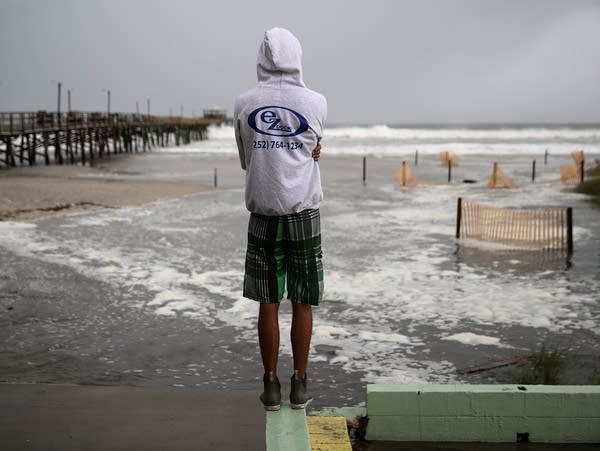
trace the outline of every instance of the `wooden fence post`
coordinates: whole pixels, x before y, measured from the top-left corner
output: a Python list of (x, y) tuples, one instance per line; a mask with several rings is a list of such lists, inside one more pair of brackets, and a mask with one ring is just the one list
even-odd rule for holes
[(569, 254), (573, 253), (573, 226), (572, 207), (568, 207), (567, 210), (567, 251)]
[(366, 157), (363, 157), (363, 176), (362, 174), (363, 183), (366, 183)]
[(462, 198), (458, 197), (457, 208), (457, 212), (456, 233), (456, 238), (459, 239), (460, 237), (460, 233), (462, 217)]

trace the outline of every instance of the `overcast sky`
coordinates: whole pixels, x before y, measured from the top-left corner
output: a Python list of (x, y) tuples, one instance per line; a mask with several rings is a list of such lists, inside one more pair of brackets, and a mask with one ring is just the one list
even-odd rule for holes
[(205, 107), (220, 106), (231, 112), (235, 96), (256, 83), (256, 54), (265, 30), (278, 25), (289, 29), (300, 38), (304, 51), (304, 79), (308, 86), (326, 95), (329, 105), (328, 123), (340, 124), (480, 123), (491, 122), (600, 122), (600, 0), (396, 1), (370, 0), (240, 1), (162, 0), (0, 0), (0, 111), (56, 110), (56, 81), (63, 82), (63, 110), (67, 102), (67, 89), (72, 91), (72, 109), (91, 111), (105, 110), (107, 94), (103, 89), (111, 89), (111, 111), (135, 112), (137, 100), (143, 112), (146, 108), (146, 99), (150, 97), (152, 114), (179, 114), (182, 104), (185, 115), (200, 114)]

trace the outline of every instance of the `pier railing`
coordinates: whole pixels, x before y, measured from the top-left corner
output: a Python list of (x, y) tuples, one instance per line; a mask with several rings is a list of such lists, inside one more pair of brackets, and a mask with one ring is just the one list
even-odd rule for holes
[(156, 116), (136, 114), (88, 112), (73, 111), (61, 113), (41, 111), (35, 112), (0, 112), (0, 135), (16, 135), (35, 132), (52, 131), (68, 127), (75, 128), (91, 128), (121, 125), (176, 125), (181, 124), (206, 126), (221, 122), (218, 118), (191, 118), (167, 116)]

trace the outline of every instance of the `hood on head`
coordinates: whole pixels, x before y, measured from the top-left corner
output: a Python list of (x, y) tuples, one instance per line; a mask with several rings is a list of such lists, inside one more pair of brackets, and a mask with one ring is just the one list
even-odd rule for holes
[(284, 82), (304, 87), (301, 62), (302, 56), (302, 50), (301, 45), (297, 38), (288, 30), (281, 28), (273, 28), (266, 31), (257, 56), (257, 69), (258, 81), (262, 83), (280, 83)]

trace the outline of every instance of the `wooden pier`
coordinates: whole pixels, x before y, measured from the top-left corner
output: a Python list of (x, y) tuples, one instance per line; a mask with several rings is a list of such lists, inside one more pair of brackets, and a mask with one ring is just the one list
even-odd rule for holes
[(31, 166), (41, 162), (45, 164), (65, 164), (86, 163), (93, 164), (94, 160), (102, 158), (111, 154), (143, 152), (157, 147), (176, 146), (204, 139), (209, 125), (222, 123), (223, 119), (216, 117), (199, 118), (167, 117), (133, 114), (86, 112), (72, 111), (64, 113), (39, 111), (35, 112), (0, 112), (0, 167)]

